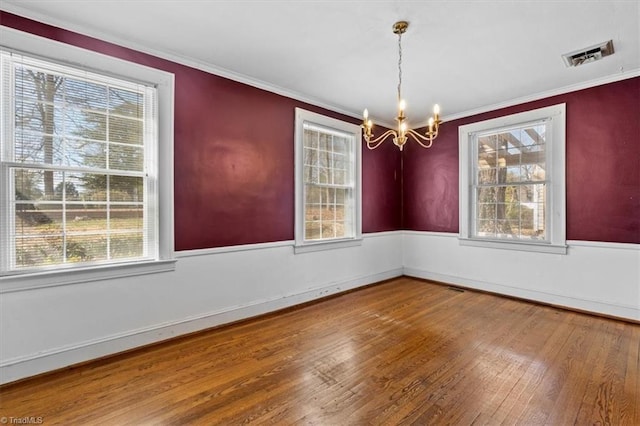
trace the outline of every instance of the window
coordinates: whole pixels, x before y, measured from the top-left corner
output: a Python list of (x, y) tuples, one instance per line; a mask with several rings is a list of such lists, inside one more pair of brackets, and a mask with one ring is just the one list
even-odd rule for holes
[(460, 161), (460, 238), (461, 244), (558, 253), (566, 253), (565, 236), (565, 104), (535, 110), (459, 127)]
[[(49, 45), (68, 59), (95, 56), (94, 60), (107, 65), (114, 63), (119, 71), (133, 71), (133, 77), (114, 77), (111, 67), (100, 72), (7, 49), (0, 51), (2, 132), (0, 143), (0, 223), (1, 233), (0, 275), (5, 277), (79, 270), (116, 265), (157, 263), (172, 256), (172, 238), (164, 234), (172, 227), (172, 208), (161, 214), (160, 207), (168, 202), (171, 192), (166, 179), (159, 180), (158, 168), (161, 162), (170, 163), (165, 149), (159, 149), (160, 139), (171, 145), (166, 132), (172, 125), (159, 125), (159, 117), (172, 119), (165, 104), (159, 115), (159, 93), (171, 102), (172, 80), (162, 73), (68, 46), (62, 47), (54, 42), (44, 41), (42, 45)], [(32, 37), (2, 30), (9, 40), (34, 42)], [(139, 77), (160, 77), (161, 83), (141, 83)], [(129, 268), (128, 273), (142, 273), (143, 268), (136, 271)]]
[(356, 244), (360, 244), (361, 232), (360, 216), (361, 194), (360, 188), (361, 174), (360, 170), (361, 134), (360, 126), (344, 122), (297, 108), (296, 119), (295, 149), (296, 153), (296, 251), (316, 250)]

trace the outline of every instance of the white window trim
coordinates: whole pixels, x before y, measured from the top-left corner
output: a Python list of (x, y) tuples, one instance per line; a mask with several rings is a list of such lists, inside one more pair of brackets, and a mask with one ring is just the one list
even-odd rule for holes
[(73, 66), (105, 74), (109, 74), (155, 85), (157, 89), (158, 103), (158, 133), (157, 160), (158, 205), (158, 259), (150, 261), (138, 261), (62, 270), (43, 271), (13, 275), (0, 276), (0, 293), (6, 292), (116, 278), (175, 270), (174, 241), (173, 164), (174, 79), (173, 74), (52, 40), (6, 27), (0, 26), (0, 42), (3, 47), (41, 59), (54, 58), (54, 62), (68, 63)]
[[(566, 105), (565, 103), (465, 125), (459, 127), (459, 241), (461, 245), (503, 249), (563, 254), (567, 254), (566, 235), (565, 145), (566, 133)], [(552, 139), (547, 154), (547, 164), (551, 165), (547, 172), (550, 183), (548, 187), (549, 199), (549, 241), (545, 242), (494, 240), (483, 238), (472, 238), (471, 227), (473, 222), (472, 183), (473, 158), (472, 137), (474, 133), (541, 120), (550, 118), (551, 122)]]
[[(300, 253), (324, 250), (328, 250), (360, 245), (362, 244), (362, 222), (361, 218), (362, 192), (362, 177), (361, 168), (362, 157), (361, 152), (362, 128), (358, 125), (349, 123), (299, 108), (295, 108), (295, 135), (294, 139), (295, 173), (295, 236), (294, 253)], [(354, 149), (355, 161), (355, 177), (354, 200), (355, 204), (354, 219), (354, 237), (331, 239), (319, 241), (304, 241), (304, 188), (303, 125), (305, 121), (314, 123), (323, 126), (354, 134), (356, 142)]]

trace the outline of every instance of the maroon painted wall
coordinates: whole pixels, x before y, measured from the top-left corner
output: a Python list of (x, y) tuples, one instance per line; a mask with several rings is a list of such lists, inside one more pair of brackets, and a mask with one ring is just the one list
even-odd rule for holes
[[(354, 123), (358, 120), (166, 60), (11, 14), (0, 11), (0, 24), (20, 30), (173, 73), (175, 77), (174, 168), (175, 178), (175, 250), (199, 249), (243, 244), (290, 240), (294, 239), (294, 107), (300, 107)], [(363, 152), (363, 233), (400, 229), (401, 222), (399, 153), (387, 148), (370, 152), (364, 147)]]
[[(401, 199), (402, 195), (402, 187), (401, 152), (393, 143), (386, 143), (373, 150), (369, 150), (363, 142), (362, 174), (363, 184), (362, 211), (363, 232), (376, 232), (401, 229), (402, 211)], [(389, 129), (382, 128), (373, 129), (377, 135)], [(371, 226), (378, 223), (377, 228)]]
[(441, 133), (431, 149), (425, 150), (409, 145), (403, 153), (403, 229), (425, 231), (458, 232), (458, 126), (560, 103), (566, 103), (567, 113), (566, 153), (567, 239), (574, 240), (631, 243), (640, 243), (640, 77), (625, 80), (569, 93), (444, 123), (441, 128)]
[[(294, 216), (293, 144), (294, 108), (300, 107), (353, 122), (357, 120), (166, 60), (0, 11), (0, 24), (173, 73), (176, 78), (174, 161), (175, 165), (175, 230), (176, 250), (184, 250), (293, 239)], [(474, 122), (563, 102), (567, 103), (567, 238), (578, 240), (640, 243), (640, 78), (636, 78), (569, 93), (444, 123), (433, 147), (426, 151), (409, 143), (402, 154), (390, 143), (373, 151), (363, 148), (363, 233), (402, 229), (458, 233), (458, 126)]]

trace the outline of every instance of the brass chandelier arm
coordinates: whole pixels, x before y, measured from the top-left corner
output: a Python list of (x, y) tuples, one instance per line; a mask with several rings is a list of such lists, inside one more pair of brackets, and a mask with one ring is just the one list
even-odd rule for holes
[[(438, 136), (437, 130), (426, 134), (424, 136), (417, 132), (412, 129), (407, 129), (405, 134), (412, 136), (415, 141), (424, 148), (430, 148), (432, 144), (434, 139)], [(424, 145), (423, 141), (429, 143)]]
[(385, 141), (387, 137), (392, 136), (397, 137), (397, 132), (393, 130), (389, 130), (384, 133), (378, 137), (372, 140), (371, 141), (370, 136), (365, 135), (365, 140), (369, 149), (372, 150), (376, 148), (380, 145)]

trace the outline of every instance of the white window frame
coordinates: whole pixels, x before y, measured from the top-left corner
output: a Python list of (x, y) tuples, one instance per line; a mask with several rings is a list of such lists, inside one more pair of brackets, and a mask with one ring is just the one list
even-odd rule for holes
[[(565, 143), (566, 135), (566, 105), (565, 103), (460, 126), (459, 131), (459, 239), (460, 245), (561, 254), (567, 253), (566, 236)], [(473, 179), (474, 162), (477, 161), (473, 147), (473, 139), (474, 135), (508, 127), (513, 127), (542, 120), (550, 120), (551, 137), (546, 146), (546, 162), (547, 202), (546, 227), (548, 234), (547, 241), (517, 240), (474, 238), (472, 229), (475, 218)]]
[[(36, 288), (62, 285), (175, 270), (174, 245), (173, 190), (173, 127), (174, 105), (174, 74), (137, 64), (13, 29), (0, 26), (0, 44), (5, 49), (54, 63), (67, 64), (72, 67), (102, 74), (116, 76), (123, 79), (145, 83), (156, 87), (158, 129), (157, 146), (152, 147), (153, 155), (152, 161), (153, 166), (148, 172), (157, 186), (156, 199), (148, 201), (155, 203), (157, 246), (154, 250), (157, 254), (152, 259), (92, 266), (82, 265), (70, 268), (57, 268), (32, 272), (0, 271), (0, 293)], [(8, 242), (2, 242), (3, 246), (7, 247)], [(8, 226), (6, 221), (2, 226)]]
[[(298, 253), (347, 247), (362, 244), (361, 208), (362, 200), (362, 179), (361, 172), (362, 130), (360, 126), (302, 109), (295, 108), (295, 150), (295, 252)], [(339, 131), (354, 134), (354, 148), (353, 146), (355, 180), (354, 185), (352, 205), (354, 221), (354, 233), (353, 237), (316, 240), (305, 240), (305, 201), (304, 178), (304, 122), (314, 124), (323, 127), (335, 129)]]

